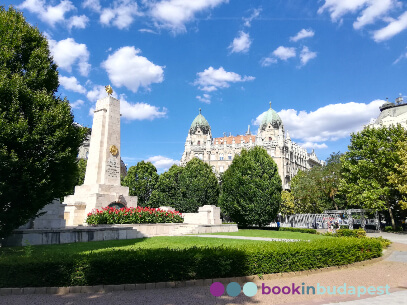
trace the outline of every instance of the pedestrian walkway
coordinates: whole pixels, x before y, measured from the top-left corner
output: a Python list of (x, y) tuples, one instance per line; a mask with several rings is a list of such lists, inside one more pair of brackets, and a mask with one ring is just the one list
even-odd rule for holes
[(289, 239), (272, 238), (256, 237), (237, 236), (227, 235), (213, 235), (207, 234), (209, 235), (192, 235), (195, 237), (212, 238), (231, 239), (249, 240), (264, 241), (270, 241), (289, 242), (305, 241), (309, 241), (309, 240)]
[(381, 232), (379, 233), (367, 233), (367, 236), (372, 237), (382, 237), (388, 239), (393, 242), (398, 243), (407, 244), (407, 233), (393, 233)]
[(366, 304), (373, 305), (384, 305), (382, 304), (390, 305), (394, 305), (398, 304), (403, 305), (407, 304), (407, 291), (398, 291), (400, 292), (395, 292), (388, 295), (383, 295), (371, 298), (351, 301), (346, 302), (330, 303), (328, 304), (331, 305), (368, 305)]

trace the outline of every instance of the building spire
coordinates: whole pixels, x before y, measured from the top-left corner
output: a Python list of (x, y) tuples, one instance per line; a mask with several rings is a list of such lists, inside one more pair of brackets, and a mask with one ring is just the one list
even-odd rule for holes
[(270, 108), (271, 110), (271, 101), (269, 102)]
[(199, 114), (201, 114), (201, 108), (199, 108)]

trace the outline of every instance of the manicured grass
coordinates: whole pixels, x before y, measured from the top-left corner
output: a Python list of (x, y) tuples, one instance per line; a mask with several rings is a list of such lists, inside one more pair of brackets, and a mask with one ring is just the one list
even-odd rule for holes
[(226, 235), (235, 236), (258, 237), (273, 238), (290, 239), (311, 240), (315, 240), (324, 239), (330, 237), (320, 235), (304, 233), (291, 232), (287, 231), (278, 231), (266, 230), (246, 229), (246, 230), (242, 229), (237, 232), (221, 233), (210, 233), (210, 235)]
[(0, 287), (49, 287), (60, 286), (144, 283), (227, 277), (307, 270), (347, 264), (381, 256), (382, 248), (380, 241), (367, 238), (329, 237), (319, 240), (292, 242), (275, 242), (206, 238), (191, 236), (181, 237), (157, 237), (142, 239), (66, 244), (62, 245), (17, 247), (0, 249)]
[(0, 248), (0, 261), (8, 258), (13, 259), (27, 256), (29, 251), (31, 257), (54, 256), (62, 256), (78, 254), (83, 254), (91, 252), (100, 252), (116, 250), (158, 249), (160, 248), (183, 249), (194, 247), (215, 247), (224, 246), (236, 248), (240, 246), (253, 246), (264, 243), (271, 243), (264, 241), (238, 240), (230, 239), (204, 238), (189, 236), (175, 236), (171, 237), (163, 236), (147, 238), (128, 240), (119, 240), (73, 243), (69, 244), (51, 245), (32, 246), (26, 247), (10, 247)]

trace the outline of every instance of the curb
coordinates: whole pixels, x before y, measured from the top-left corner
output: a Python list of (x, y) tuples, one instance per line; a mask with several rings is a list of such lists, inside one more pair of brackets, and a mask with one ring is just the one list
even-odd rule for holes
[(107, 293), (117, 291), (125, 291), (144, 290), (170, 288), (188, 287), (197, 286), (208, 286), (215, 282), (220, 282), (224, 284), (227, 284), (231, 282), (237, 282), (241, 284), (248, 282), (260, 283), (264, 281), (279, 278), (288, 278), (303, 275), (315, 274), (337, 270), (369, 265), (377, 263), (389, 257), (393, 251), (391, 245), (389, 248), (384, 250), (383, 256), (366, 261), (358, 262), (352, 264), (340, 266), (334, 266), (320, 269), (292, 272), (261, 275), (255, 275), (239, 277), (226, 278), (204, 279), (181, 281), (130, 284), (112, 285), (80, 286), (58, 287), (36, 287), (14, 288), (0, 288), (0, 296), (15, 295), (46, 294), (51, 294), (62, 295), (75, 293)]

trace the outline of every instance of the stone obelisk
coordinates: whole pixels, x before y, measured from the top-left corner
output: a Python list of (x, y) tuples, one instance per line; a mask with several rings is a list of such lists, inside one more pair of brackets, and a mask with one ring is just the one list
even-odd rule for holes
[(97, 101), (96, 108), (94, 114), (91, 137), (84, 184), (76, 187), (74, 195), (66, 196), (64, 200), (65, 208), (65, 217), (67, 226), (81, 225), (85, 223), (87, 214), (94, 210), (114, 204), (120, 203), (128, 207), (137, 207), (137, 197), (129, 196), (129, 188), (120, 185), (120, 154), (121, 150), (120, 141), (120, 101), (111, 96), (112, 90), (110, 86), (106, 86), (107, 97)]

